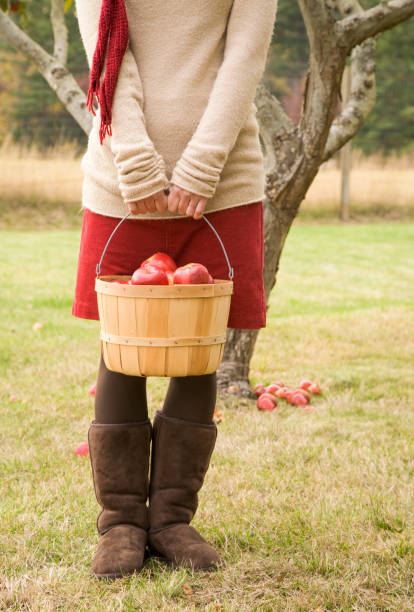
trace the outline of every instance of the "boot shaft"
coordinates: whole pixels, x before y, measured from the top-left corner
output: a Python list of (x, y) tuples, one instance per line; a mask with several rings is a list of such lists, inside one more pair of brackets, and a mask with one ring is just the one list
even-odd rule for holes
[(179, 523), (190, 523), (196, 511), (198, 504), (198, 492), (202, 487), (217, 437), (217, 428), (214, 423), (208, 424), (194, 423), (177, 418), (167, 417), (157, 410), (153, 423), (153, 433), (149, 498), (150, 531), (164, 528), (169, 525)]
[(147, 502), (149, 482), (149, 457), (152, 427), (149, 419), (143, 422), (114, 424), (102, 424), (92, 421), (88, 431), (88, 437), (92, 474), (96, 498), (102, 509), (97, 518), (97, 528), (99, 533), (103, 534), (112, 526), (125, 523), (135, 525), (144, 529), (148, 529), (148, 513)]

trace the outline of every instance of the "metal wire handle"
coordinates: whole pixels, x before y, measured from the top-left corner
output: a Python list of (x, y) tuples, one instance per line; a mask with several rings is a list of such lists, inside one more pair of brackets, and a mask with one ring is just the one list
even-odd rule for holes
[[(215, 234), (218, 239), (224, 253), (228, 267), (228, 276), (231, 281), (234, 277), (234, 270), (230, 263), (226, 250), (222, 241), (218, 233), (212, 224), (204, 214), (202, 218), (208, 223), (208, 224)], [(96, 271), (97, 277), (101, 272), (101, 265), (105, 254), (109, 244), (113, 236), (119, 227), (131, 214), (132, 214), (130, 210), (120, 221), (112, 232), (108, 240), (102, 253), (100, 261), (96, 264)]]

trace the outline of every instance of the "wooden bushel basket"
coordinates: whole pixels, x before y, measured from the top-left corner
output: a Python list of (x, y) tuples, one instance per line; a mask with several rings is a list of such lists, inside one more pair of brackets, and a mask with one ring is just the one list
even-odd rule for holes
[(214, 372), (220, 364), (223, 354), (232, 293), (234, 272), (220, 237), (208, 219), (202, 216), (215, 233), (222, 247), (229, 269), (229, 280), (214, 279), (214, 284), (164, 285), (132, 285), (111, 283), (115, 280), (126, 280), (131, 276), (100, 276), (101, 264), (110, 240), (120, 225), (131, 213), (129, 212), (116, 227), (109, 238), (96, 269), (95, 287), (99, 309), (101, 349), (106, 367), (112, 371), (134, 376), (177, 376), (200, 375)]

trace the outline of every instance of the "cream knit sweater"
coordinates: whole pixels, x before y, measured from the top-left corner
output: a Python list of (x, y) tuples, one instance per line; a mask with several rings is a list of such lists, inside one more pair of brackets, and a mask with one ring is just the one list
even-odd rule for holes
[[(112, 217), (123, 217), (128, 211), (127, 203), (166, 189), (173, 183), (189, 191), (208, 198), (205, 213), (262, 200), (264, 196), (265, 174), (254, 101), (256, 88), (263, 74), (276, 16), (277, 0), (125, 0), (129, 26), (129, 44), (122, 62), (112, 107), (112, 136), (106, 136), (102, 146), (99, 140), (100, 113), (98, 109), (89, 137), (87, 150), (80, 163), (84, 172), (82, 207)], [(101, 0), (76, 0), (77, 15), (82, 39), (90, 67), (97, 39)], [(163, 213), (158, 212), (134, 215), (129, 218), (167, 218), (184, 216), (167, 211)]]

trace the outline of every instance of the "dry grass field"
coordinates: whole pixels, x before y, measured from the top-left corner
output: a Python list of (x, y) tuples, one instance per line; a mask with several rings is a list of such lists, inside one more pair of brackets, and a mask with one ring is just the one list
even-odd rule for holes
[[(36, 148), (22, 149), (6, 141), (0, 149), (0, 162), (2, 170), (0, 177), (0, 228), (14, 228), (18, 229), (56, 227), (64, 228), (77, 227), (81, 222), (80, 206), (82, 183), (81, 157), (77, 156), (75, 146), (70, 144), (41, 154)], [(365, 157), (358, 151), (353, 151), (353, 167), (351, 179), (351, 220), (403, 220), (414, 219), (414, 154), (403, 157), (396, 156), (385, 159), (380, 156)], [(331, 160), (321, 168), (301, 207), (298, 221), (330, 222), (338, 216), (340, 186), (340, 173), (335, 160)]]

